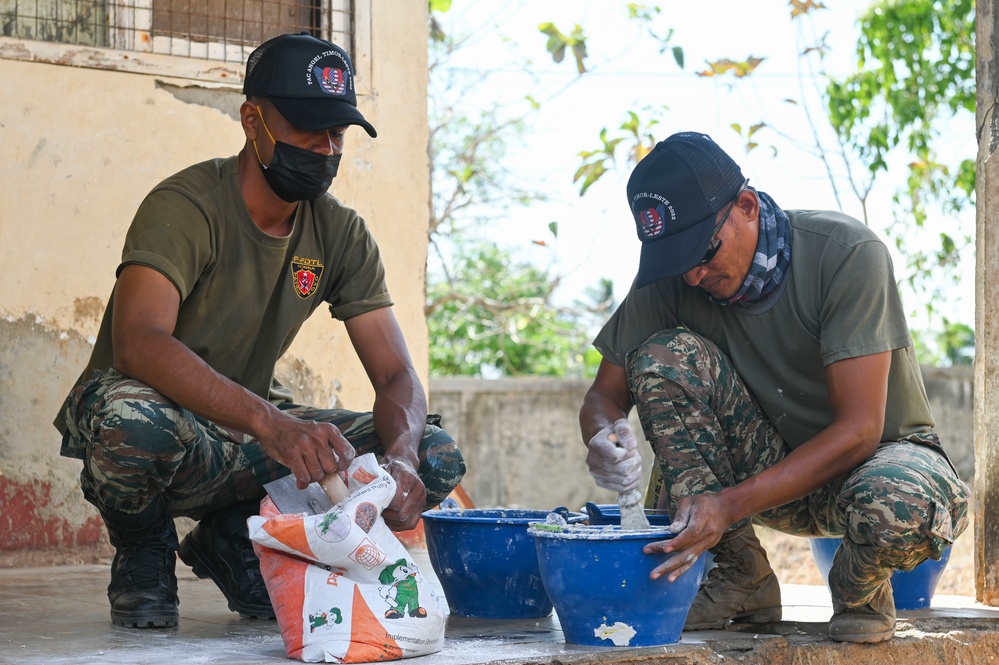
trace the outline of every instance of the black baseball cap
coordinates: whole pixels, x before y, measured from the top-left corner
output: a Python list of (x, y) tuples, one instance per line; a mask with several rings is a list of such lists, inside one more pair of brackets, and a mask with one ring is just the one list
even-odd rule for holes
[(353, 67), (350, 58), (341, 47), (305, 32), (281, 35), (264, 42), (251, 53), (247, 61), (243, 92), (247, 96), (259, 96), (267, 98), (287, 120), (300, 129), (309, 130), (321, 130), (344, 125), (361, 125), (371, 137), (376, 137), (376, 131), (357, 109)]
[(675, 133), (660, 142), (637, 164), (630, 177), (627, 187), (628, 202), (636, 223), (638, 237), (642, 244), (636, 287), (642, 287), (661, 279), (680, 275), (697, 266), (709, 248), (718, 211), (734, 198), (743, 187), (746, 181), (739, 166), (706, 134), (691, 132)]

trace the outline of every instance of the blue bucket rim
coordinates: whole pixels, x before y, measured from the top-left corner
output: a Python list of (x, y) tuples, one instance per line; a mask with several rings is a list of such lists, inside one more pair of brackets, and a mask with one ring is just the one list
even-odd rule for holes
[(668, 526), (653, 526), (647, 530), (636, 531), (630, 530), (622, 530), (621, 525), (587, 525), (575, 524), (570, 528), (547, 528), (542, 524), (540, 529), (534, 525), (529, 526), (528, 531), (533, 537), (550, 539), (569, 540), (605, 541), (614, 540), (666, 540), (674, 538), (677, 534), (670, 532)]
[[(592, 502), (588, 502), (579, 510), (588, 514), (592, 517), (620, 517), (620, 508), (619, 504), (599, 504)], [(644, 511), (647, 516), (668, 516), (668, 510), (664, 509), (659, 509), (645, 508)]]
[(562, 509), (551, 510), (535, 509), (506, 509), (502, 508), (486, 509), (469, 509), (437, 509), (426, 511), (422, 514), (425, 519), (452, 522), (458, 522), (484, 524), (502, 524), (525, 525), (540, 522), (544, 522), (549, 514), (555, 512), (563, 516), (569, 524), (573, 524), (588, 520), (587, 514), (568, 511), (561, 512)]

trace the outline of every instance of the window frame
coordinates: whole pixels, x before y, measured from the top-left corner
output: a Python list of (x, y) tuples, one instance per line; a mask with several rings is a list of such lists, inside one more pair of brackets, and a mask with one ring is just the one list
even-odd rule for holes
[[(112, 22), (115, 0), (108, 0), (110, 47), (96, 47), (0, 36), (0, 59), (32, 62), (187, 79), (207, 83), (241, 86), (245, 71), (245, 56), (240, 62), (187, 56), (153, 53), (150, 48), (146, 50), (131, 50), (127, 35), (133, 38), (143, 31)], [(352, 44), (347, 49), (354, 65), (356, 93), (359, 97), (371, 95), (371, 0), (353, 0), (353, 24)], [(147, 4), (151, 22), (151, 0), (137, 0), (136, 4)]]

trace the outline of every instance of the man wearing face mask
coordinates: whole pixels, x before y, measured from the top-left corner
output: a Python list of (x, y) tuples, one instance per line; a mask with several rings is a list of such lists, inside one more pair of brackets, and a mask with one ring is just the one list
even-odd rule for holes
[(645, 553), (675, 553), (651, 575), (675, 580), (708, 548), (716, 561), (687, 614), (685, 630), (722, 629), (731, 625), (780, 621), (782, 615), (780, 586), (752, 526), (754, 522), (797, 536), (842, 536), (829, 576), (834, 611), (827, 630), (833, 640), (866, 643), (890, 639), (895, 631), (895, 609), (890, 578), (894, 569), (909, 570), (928, 558), (937, 558), (966, 527), (969, 491), (949, 462), (936, 433), (886, 247), (865, 224), (835, 211), (783, 210), (771, 196), (750, 186), (738, 165), (708, 135), (684, 131), (662, 140), (635, 168), (627, 185), (628, 203), (642, 246), (635, 284), (594, 342), (604, 357), (579, 415), (589, 468), (598, 484), (622, 492), (639, 489), (641, 465), (627, 416), (634, 405), (654, 452), (661, 481), (652, 500), (672, 514), (675, 537), (645, 546)]
[[(262, 44), (248, 58), (240, 119), (246, 142), (237, 156), (196, 164), (162, 181), (143, 200), (128, 231), (114, 289), (90, 361), (55, 420), (63, 436), (62, 455), (82, 459), (81, 486), (85, 498), (98, 508), (116, 550), (108, 592), (113, 623), (127, 627), (170, 627), (179, 623), (175, 550), (200, 578), (211, 577), (227, 598), (230, 609), (248, 617), (274, 618), (272, 609), (247, 532), (246, 518), (257, 512), (265, 483), (293, 472), (301, 488), (333, 471), (344, 473), (355, 455), (374, 451), (396, 481), (398, 491), (382, 517), (395, 531), (414, 528), (423, 510), (439, 504), (461, 480), (465, 465), (454, 441), (426, 411), (425, 396), (393, 312), (378, 248), (362, 218), (327, 193), (341, 158), (345, 131), (357, 124), (373, 138), (377, 132), (357, 109), (352, 62), (337, 45), (303, 33), (278, 36)], [(274, 378), (275, 365), (308, 317), (322, 305), (343, 324), (376, 394), (370, 414), (292, 404), (292, 392)], [(178, 544), (173, 517), (198, 519), (198, 525)]]

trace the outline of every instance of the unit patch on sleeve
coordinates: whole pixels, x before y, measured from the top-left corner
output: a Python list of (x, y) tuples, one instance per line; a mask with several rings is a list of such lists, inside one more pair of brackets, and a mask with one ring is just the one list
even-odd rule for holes
[(294, 279), (294, 288), (297, 295), (303, 299), (309, 298), (317, 290), (324, 267), (318, 260), (314, 259), (303, 258), (295, 256), (291, 264), (291, 268)]

